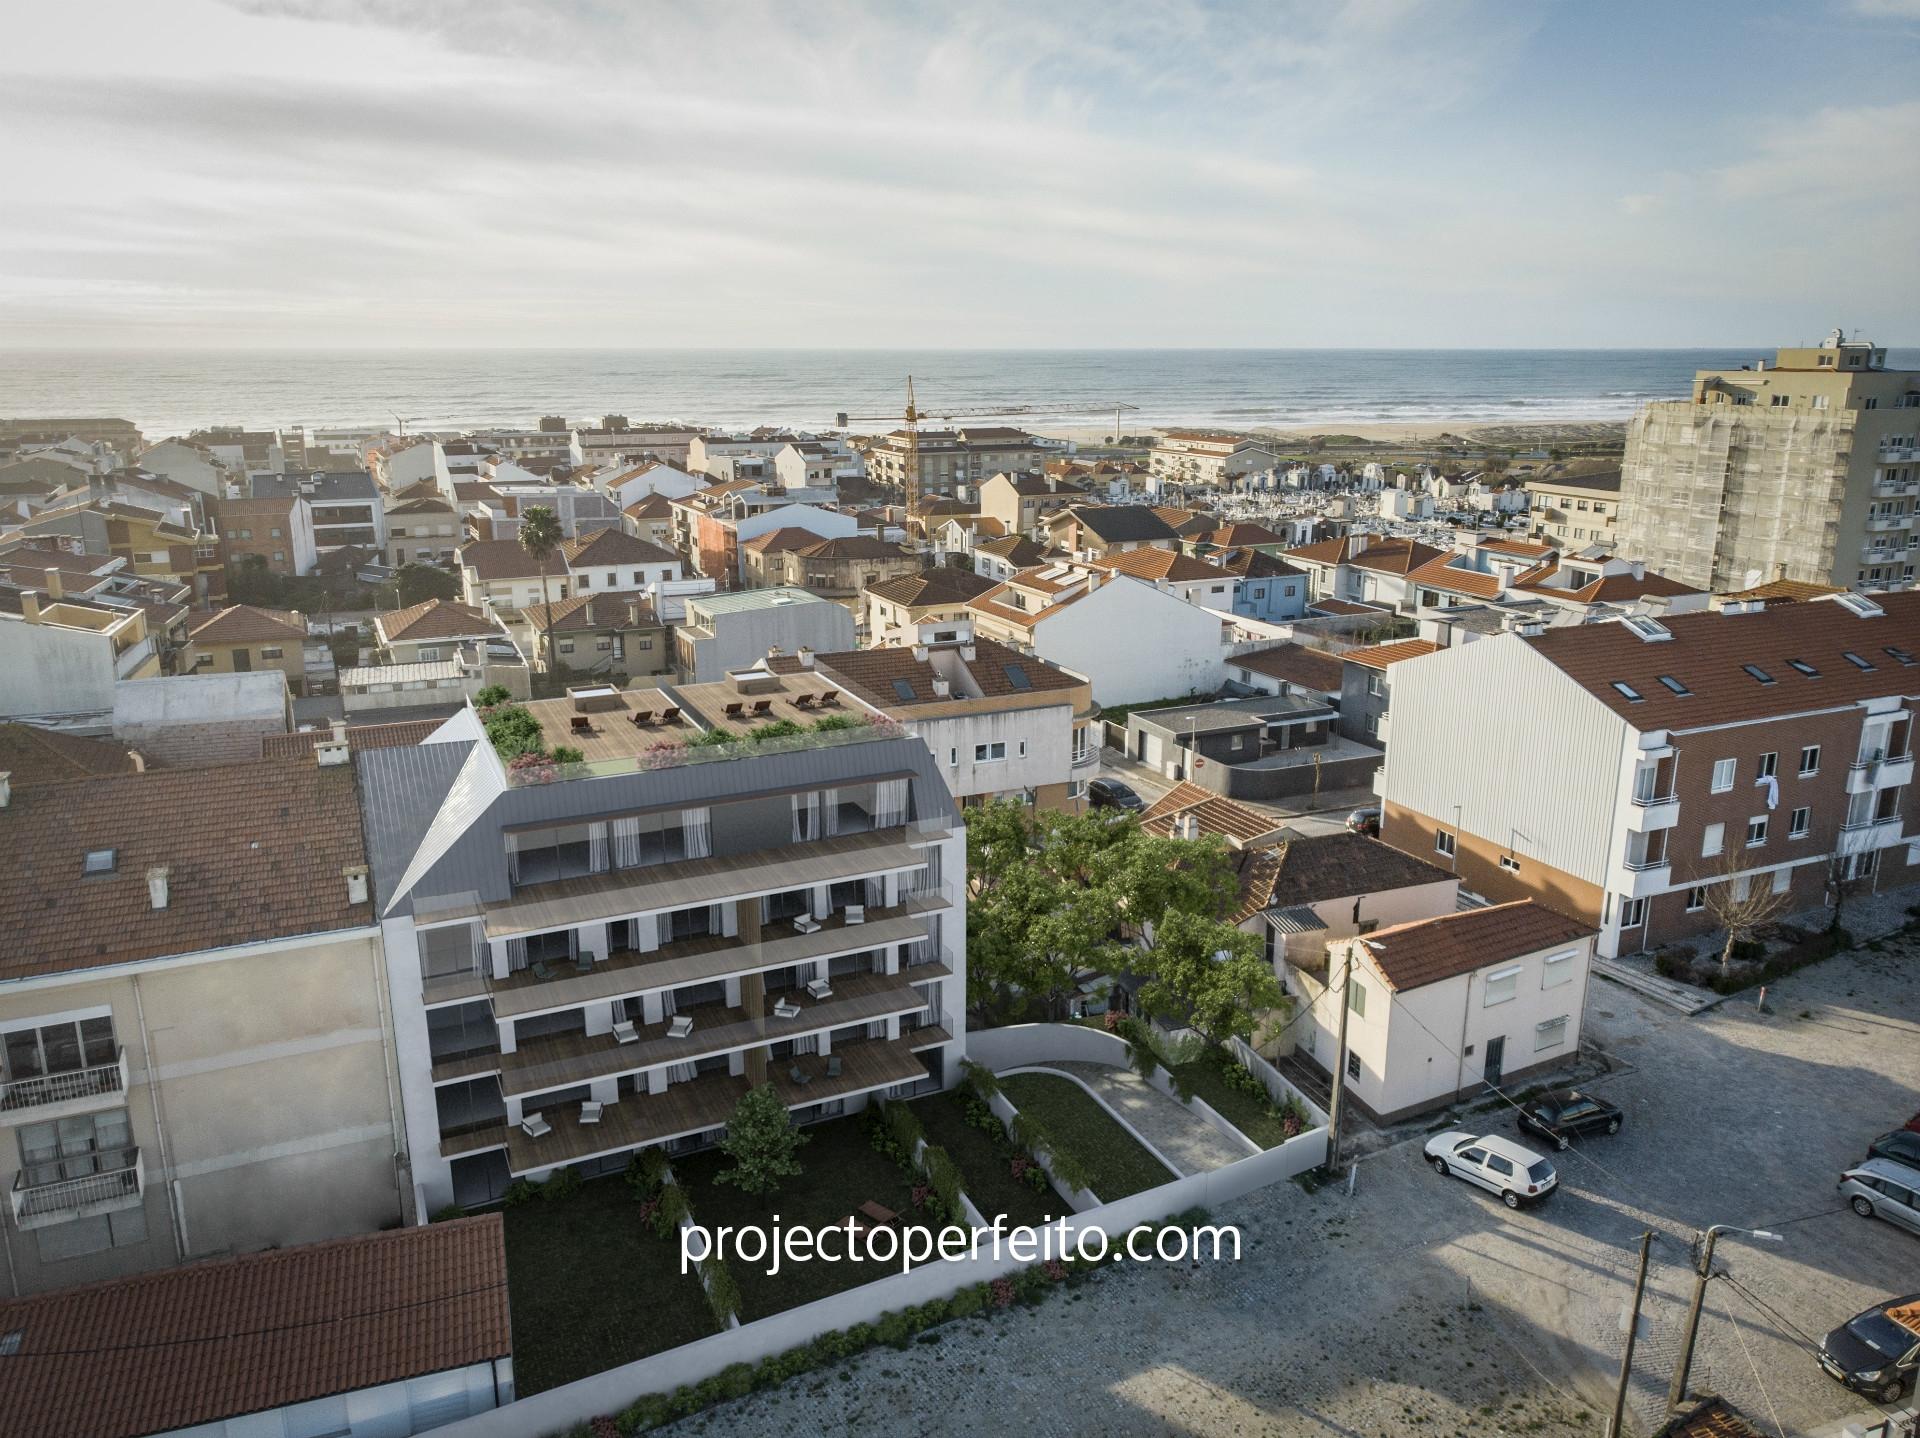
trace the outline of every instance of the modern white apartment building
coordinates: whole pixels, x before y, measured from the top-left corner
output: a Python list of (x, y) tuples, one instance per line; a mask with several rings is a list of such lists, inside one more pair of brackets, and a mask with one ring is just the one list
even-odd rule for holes
[(1158, 437), (1150, 456), (1150, 473), (1158, 479), (1199, 486), (1220, 486), (1256, 470), (1271, 470), (1279, 460), (1273, 451), (1254, 440), (1238, 436), (1172, 430)]
[[(581, 749), (586, 763), (554, 775), (510, 775), (467, 711), (417, 747), (371, 751), (358, 756), (419, 1202), (424, 1211), (497, 1199), (510, 1181), (577, 1164), (588, 1174), (621, 1167), (641, 1147), (691, 1148), (714, 1142), (743, 1093), (767, 1082), (803, 1122), (860, 1108), (871, 1094), (905, 1095), (955, 1082), (964, 1042), (965, 856), (957, 810), (926, 747), (821, 675), (747, 671), (724, 682), (627, 691), (593, 687), (527, 706), (553, 744)], [(713, 730), (739, 731), (787, 718), (808, 732), (760, 745), (688, 746)], [(814, 729), (828, 715), (848, 726)]]

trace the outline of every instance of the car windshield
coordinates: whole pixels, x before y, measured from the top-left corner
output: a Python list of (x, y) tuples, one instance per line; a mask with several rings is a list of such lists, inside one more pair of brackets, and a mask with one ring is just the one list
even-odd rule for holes
[(1901, 1357), (1920, 1340), (1920, 1336), (1889, 1318), (1884, 1313), (1876, 1311), (1861, 1315), (1847, 1324), (1847, 1331), (1880, 1354), (1892, 1359)]
[(1552, 1177), (1554, 1171), (1552, 1165), (1544, 1159), (1535, 1163), (1528, 1168), (1528, 1178), (1537, 1183), (1544, 1182)]

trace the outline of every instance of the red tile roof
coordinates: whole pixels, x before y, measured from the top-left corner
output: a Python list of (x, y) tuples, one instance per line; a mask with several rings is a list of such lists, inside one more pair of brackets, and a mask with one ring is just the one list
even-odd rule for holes
[(285, 640), (304, 644), (308, 634), (303, 618), (295, 611), (272, 610), (249, 605), (237, 605), (208, 614), (189, 626), (189, 639), (200, 645), (242, 645)]
[(1224, 583), (1229, 577), (1226, 572), (1212, 565), (1174, 550), (1147, 548), (1110, 555), (1096, 562), (1096, 567), (1150, 581), (1166, 581), (1179, 583), (1212, 580)]
[(567, 541), (561, 545), (561, 552), (570, 568), (638, 564), (653, 564), (677, 562), (679, 557), (672, 551), (618, 529), (608, 528)]
[(995, 587), (992, 581), (971, 572), (946, 565), (913, 574), (902, 575), (867, 585), (867, 592), (882, 599), (910, 607), (922, 607), (935, 604), (962, 604)]
[(1236, 666), (1261, 674), (1325, 693), (1337, 693), (1342, 687), (1343, 664), (1341, 657), (1294, 643), (1283, 643), (1270, 648), (1232, 656), (1226, 662), (1229, 668)]
[(1395, 991), (1404, 992), (1545, 949), (1586, 938), (1598, 932), (1592, 925), (1566, 917), (1529, 899), (1458, 912), (1378, 930), (1362, 940), (1386, 981)]
[(1361, 568), (1390, 573), (1406, 574), (1438, 557), (1443, 557), (1444, 552), (1409, 539), (1377, 536), (1349, 536), (1328, 540), (1285, 551), (1282, 557), (1294, 562), (1308, 562), (1326, 565), (1345, 563)]
[(1296, 838), (1279, 847), (1280, 862), (1275, 878), (1273, 902), (1282, 907), (1354, 897), (1447, 881), (1455, 876), (1380, 841), (1355, 832), (1341, 831)]
[(1219, 835), (1235, 847), (1244, 847), (1274, 835), (1285, 826), (1271, 815), (1183, 780), (1178, 782), (1144, 811), (1141, 817), (1141, 827), (1163, 837), (1173, 837), (1175, 820), (1184, 816), (1196, 820), (1201, 834)]
[(134, 773), (134, 762), (127, 746), (110, 740), (81, 737), (24, 723), (0, 723), (0, 770), (9, 773), (14, 787), (107, 775)]
[[(347, 725), (345, 731), (350, 754), (365, 750), (415, 746), (423, 742), (445, 722), (442, 718), (381, 723)], [(312, 756), (316, 744), (330, 739), (333, 731), (329, 727), (284, 734), (263, 735), (261, 745), (262, 757), (268, 759), (291, 759)]]
[(0, 1303), (0, 1331), (19, 1334), (19, 1348), (0, 1363), (0, 1429), (26, 1438), (137, 1438), (511, 1357), (512, 1349), (502, 1218), (495, 1214), (185, 1265)]
[[(521, 578), (537, 578), (541, 572), (539, 563), (515, 540), (476, 540), (459, 547), (458, 560), (462, 567), (473, 569), (482, 582)], [(548, 559), (548, 574), (555, 577), (565, 572), (565, 564), (562, 556), (554, 555)]]
[(1752, 588), (1716, 596), (1716, 601), (1746, 601), (1759, 600), (1770, 606), (1781, 604), (1805, 602), (1844, 591), (1838, 586), (1802, 581), (1779, 579)]
[(1497, 597), (1501, 591), (1500, 578), (1494, 574), (1475, 570), (1455, 562), (1465, 557), (1456, 552), (1442, 554), (1413, 570), (1409, 576), (1411, 581), (1423, 587), (1488, 599)]
[(1345, 652), (1341, 657), (1345, 661), (1384, 671), (1390, 665), (1409, 659), (1421, 657), (1435, 652), (1441, 647), (1430, 640), (1410, 639)]
[(490, 612), (465, 604), (435, 598), (407, 608), (377, 615), (376, 624), (388, 643), (450, 638), (472, 638), (505, 633)]

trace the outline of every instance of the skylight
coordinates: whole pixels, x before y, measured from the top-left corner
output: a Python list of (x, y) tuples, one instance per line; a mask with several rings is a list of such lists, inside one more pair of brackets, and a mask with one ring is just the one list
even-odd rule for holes
[(1787, 661), (1790, 667), (1809, 677), (1819, 677), (1820, 671), (1813, 665), (1799, 658), (1794, 658)]
[(1916, 662), (1911, 653), (1903, 648), (1895, 646), (1883, 646), (1883, 651), (1893, 658), (1903, 666), (1911, 666)]
[(1843, 651), (1843, 657), (1858, 668), (1864, 671), (1874, 671), (1876, 666), (1855, 652), (1849, 651)]
[(1865, 618), (1882, 616), (1885, 611), (1881, 605), (1864, 594), (1848, 592), (1834, 595), (1833, 600), (1857, 616)]
[(1631, 702), (1636, 703), (1644, 702), (1644, 697), (1630, 685), (1623, 681), (1611, 681), (1612, 687)]
[(1009, 662), (1004, 667), (1004, 672), (1009, 682), (1016, 690), (1031, 690), (1032, 682), (1021, 664)]
[(1657, 642), (1671, 640), (1673, 634), (1665, 625), (1649, 617), (1638, 615), (1631, 615), (1623, 618), (1621, 622), (1633, 633), (1644, 642)]
[(1682, 682), (1672, 675), (1659, 675), (1659, 682), (1674, 694), (1680, 696), (1689, 696), (1692, 691)]
[(1777, 682), (1770, 674), (1753, 664), (1744, 664), (1742, 667), (1745, 672), (1764, 685), (1771, 685)]
[(109, 873), (113, 872), (116, 866), (117, 851), (111, 848), (88, 851), (85, 856), (83, 872), (88, 875)]
[(904, 702), (912, 702), (917, 698), (912, 683), (906, 678), (896, 678), (891, 682), (897, 697)]

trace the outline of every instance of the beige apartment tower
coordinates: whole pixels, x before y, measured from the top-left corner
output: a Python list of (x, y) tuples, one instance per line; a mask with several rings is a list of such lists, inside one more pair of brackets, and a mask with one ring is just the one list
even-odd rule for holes
[(1773, 365), (1697, 372), (1690, 399), (1650, 403), (1629, 424), (1623, 468), (1618, 550), (1683, 583), (1724, 592), (1782, 578), (1862, 589), (1909, 585), (1920, 560), (1915, 494), (1920, 493), (1920, 372), (1886, 370), (1884, 349), (1835, 331), (1816, 348), (1781, 348)]

